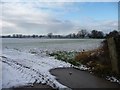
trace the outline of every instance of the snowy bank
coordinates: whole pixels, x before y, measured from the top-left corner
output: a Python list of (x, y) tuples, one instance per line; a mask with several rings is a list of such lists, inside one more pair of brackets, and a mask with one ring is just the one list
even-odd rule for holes
[(56, 81), (54, 76), (52, 76), (49, 72), (50, 69), (61, 67), (70, 67), (70, 64), (68, 63), (66, 63), (62, 61), (57, 60), (52, 57), (36, 55), (29, 53), (25, 51), (26, 52), (22, 51), (22, 52), (18, 50), (14, 49), (4, 49), (3, 51), (3, 55), (1, 56), (2, 58), (2, 64), (3, 62), (2, 67), (3, 67), (2, 70), (3, 77), (2, 78), (2, 88), (7, 88), (19, 86), (28, 84), (29, 83), (33, 83), (35, 82), (40, 83), (44, 83), (53, 87), (54, 88), (65, 88), (67, 87), (61, 84)]
[[(50, 69), (52, 69), (60, 67), (68, 67), (72, 66), (68, 63), (55, 59), (52, 57), (47, 56), (47, 52), (59, 51), (82, 51), (83, 49), (88, 50), (90, 50), (99, 47), (100, 43), (103, 40), (93, 39), (53, 39), (21, 39), (5, 38), (7, 39), (2, 39), (2, 46), (3, 44), (2, 51), (2, 55), (0, 55), (0, 62), (2, 62), (2, 73), (3, 77), (2, 78), (2, 82), (0, 79), (0, 83), (2, 83), (2, 86), (0, 86), (0, 89), (3, 88), (17, 87), (18, 86), (25, 85), (27, 84), (36, 82), (37, 83), (46, 83), (46, 84), (51, 86), (54, 88), (62, 88), (67, 87), (57, 82), (54, 76), (52, 76), (49, 72)], [(85, 69), (86, 67), (82, 66), (81, 68)]]

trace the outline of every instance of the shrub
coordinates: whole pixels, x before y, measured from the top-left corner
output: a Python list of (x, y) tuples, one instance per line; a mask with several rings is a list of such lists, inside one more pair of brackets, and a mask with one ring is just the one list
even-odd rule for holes
[(60, 51), (56, 51), (58, 52), (54, 52), (49, 54), (50, 56), (54, 56), (56, 60), (57, 59), (60, 60), (71, 63), (72, 65), (79, 66), (80, 64), (80, 62), (79, 62), (74, 59), (77, 53), (78, 52), (74, 52)]

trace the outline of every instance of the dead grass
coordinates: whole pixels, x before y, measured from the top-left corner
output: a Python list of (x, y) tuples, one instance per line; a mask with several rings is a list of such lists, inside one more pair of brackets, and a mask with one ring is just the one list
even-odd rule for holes
[(97, 59), (97, 58), (102, 52), (103, 51), (99, 48), (97, 49), (95, 49), (93, 50), (80, 52), (80, 53), (76, 55), (75, 60), (79, 61), (84, 64), (88, 63), (89, 61), (93, 61)]
[(88, 51), (83, 51), (76, 55), (75, 60), (78, 61), (83, 64), (90, 68), (91, 70), (92, 71), (98, 75), (99, 75), (99, 76), (104, 74), (105, 75), (111, 73), (111, 64), (109, 54), (108, 47), (106, 43), (106, 41), (104, 41), (103, 44), (104, 45), (96, 49)]

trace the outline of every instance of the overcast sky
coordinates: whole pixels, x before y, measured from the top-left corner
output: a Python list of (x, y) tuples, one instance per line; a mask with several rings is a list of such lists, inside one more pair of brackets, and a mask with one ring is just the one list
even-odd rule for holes
[[(86, 2), (74, 2), (74, 0), (66, 2), (65, 2), (62, 0), (64, 2), (41, 2), (41, 0), (2, 0), (2, 3), (1, 1), (0, 6), (2, 6), (2, 14), (0, 17), (0, 24), (2, 32), (2, 34), (43, 34), (41, 35), (46, 34), (51, 32), (54, 34), (63, 34), (76, 33), (80, 30), (82, 29), (86, 29), (89, 31), (94, 30), (92, 29), (100, 30), (106, 33), (111, 31), (115, 29), (118, 30), (118, 3), (116, 2), (87, 2), (89, 0), (85, 0)], [(106, 0), (109, 1), (113, 1), (111, 0)], [(113, 0), (116, 1), (118, 0)]]

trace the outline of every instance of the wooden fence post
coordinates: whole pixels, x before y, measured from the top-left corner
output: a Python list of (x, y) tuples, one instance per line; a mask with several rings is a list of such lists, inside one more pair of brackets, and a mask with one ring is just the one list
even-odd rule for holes
[(118, 75), (120, 72), (119, 71), (118, 60), (118, 56), (117, 52), (116, 45), (115, 41), (113, 37), (107, 39), (109, 51), (111, 62), (112, 67), (112, 71), (117, 73)]

